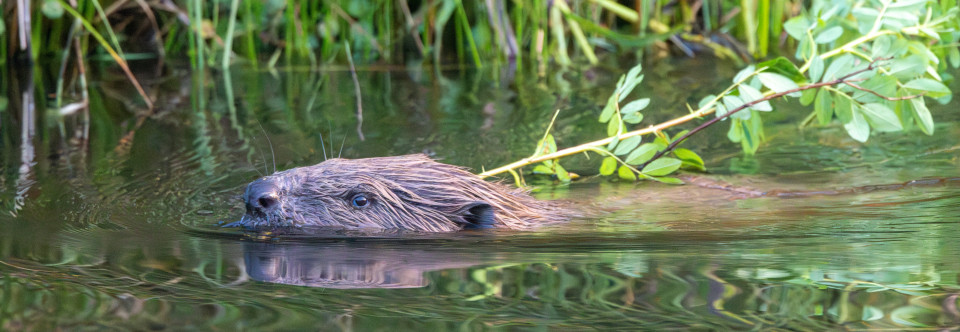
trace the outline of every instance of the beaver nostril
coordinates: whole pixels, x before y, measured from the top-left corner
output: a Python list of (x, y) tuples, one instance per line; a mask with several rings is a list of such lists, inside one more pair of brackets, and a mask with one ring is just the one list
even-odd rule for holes
[(263, 215), (276, 208), (279, 204), (279, 189), (275, 182), (269, 179), (260, 179), (248, 185), (243, 197), (248, 213), (252, 213), (256, 215)]
[(278, 203), (278, 201), (277, 197), (271, 194), (258, 198), (257, 202), (259, 203), (260, 207), (264, 209), (264, 210), (268, 210), (270, 209)]

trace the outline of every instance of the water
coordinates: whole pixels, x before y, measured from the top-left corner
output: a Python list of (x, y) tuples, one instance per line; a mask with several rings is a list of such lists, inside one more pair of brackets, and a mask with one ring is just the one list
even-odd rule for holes
[[(602, 212), (593, 217), (528, 232), (501, 231), (446, 234), (358, 236), (343, 233), (312, 236), (257, 236), (216, 228), (218, 223), (238, 220), (244, 209), (238, 198), (244, 185), (265, 172), (316, 163), (335, 154), (351, 158), (424, 152), (444, 162), (478, 169), (495, 167), (530, 154), (555, 109), (561, 109), (555, 133), (562, 147), (601, 137), (606, 129), (595, 119), (621, 69), (604, 67), (588, 72), (557, 72), (541, 79), (528, 72), (367, 68), (359, 73), (363, 97), (363, 141), (359, 140), (353, 84), (342, 67), (313, 72), (295, 68), (274, 72), (237, 67), (230, 73), (171, 70), (146, 85), (158, 95), (157, 112), (147, 114), (122, 76), (107, 69), (94, 69), (90, 127), (80, 114), (61, 116), (46, 108), (53, 81), (46, 68), (29, 75), (7, 72), (7, 106), (0, 114), (0, 330), (210, 330), (441, 330), (773, 329), (777, 330), (958, 328), (958, 310), (960, 185), (926, 186), (841, 196), (736, 199), (726, 192), (695, 187), (609, 181), (590, 176), (569, 186), (557, 186), (545, 179), (526, 179), (540, 186), (538, 198), (567, 200)], [(795, 124), (809, 112), (790, 103), (778, 103), (779, 112), (766, 119), (768, 142), (755, 157), (741, 156), (737, 145), (726, 142), (724, 125), (709, 130), (684, 145), (703, 154), (713, 178), (755, 188), (802, 190), (844, 188), (959, 175), (957, 102), (932, 108), (938, 123), (934, 137), (917, 133), (876, 135), (865, 145), (850, 140), (839, 126), (798, 130)], [(649, 64), (639, 94), (653, 99), (646, 121), (664, 121), (684, 110), (683, 104), (723, 88), (736, 69), (706, 60), (679, 60)], [(569, 159), (568, 168), (585, 175), (595, 174), (596, 157)], [(32, 126), (23, 112), (23, 92), (39, 101)]]

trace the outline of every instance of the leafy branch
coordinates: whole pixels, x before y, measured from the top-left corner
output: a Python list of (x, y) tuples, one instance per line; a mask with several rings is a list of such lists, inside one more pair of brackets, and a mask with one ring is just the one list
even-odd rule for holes
[(858, 89), (875, 95), (888, 100), (906, 100), (920, 97), (923, 95), (915, 95), (896, 98), (890, 98), (882, 95), (874, 91), (857, 86), (852, 82), (863, 81), (863, 79), (851, 79), (862, 73), (875, 70), (878, 62), (885, 59), (877, 59), (865, 68), (855, 71), (835, 80), (805, 85), (805, 86), (776, 93), (771, 94), (759, 99), (753, 100), (712, 119), (686, 132), (671, 143), (665, 148), (656, 153), (650, 160), (640, 167), (644, 167), (656, 160), (662, 157), (667, 153), (676, 149), (678, 145), (691, 136), (704, 129), (737, 113), (758, 104), (806, 90), (819, 88), (829, 86), (836, 86), (842, 84), (853, 86)]
[[(704, 170), (703, 160), (695, 152), (676, 147), (692, 135), (720, 121), (730, 120), (729, 140), (741, 145), (746, 154), (755, 154), (763, 138), (762, 113), (774, 111), (770, 101), (782, 97), (796, 97), (805, 106), (813, 105), (813, 111), (800, 125), (805, 125), (815, 119), (822, 126), (837, 120), (854, 140), (865, 142), (872, 131), (902, 131), (916, 125), (924, 134), (933, 135), (934, 122), (926, 105), (926, 97), (946, 104), (952, 94), (939, 73), (948, 64), (960, 68), (960, 51), (956, 46), (960, 37), (960, 8), (939, 6), (932, 2), (920, 0), (895, 1), (846, 2), (846, 6), (836, 6), (837, 2), (815, 1), (807, 12), (786, 22), (783, 29), (798, 42), (796, 57), (805, 60), (800, 67), (782, 57), (749, 66), (734, 76), (732, 85), (717, 95), (710, 95), (701, 100), (696, 110), (688, 106), (690, 113), (662, 123), (630, 131), (626, 126), (639, 124), (643, 118), (641, 111), (649, 105), (649, 99), (643, 98), (619, 106), (643, 78), (639, 64), (620, 79), (599, 117), (600, 122), (607, 124), (607, 138), (559, 150), (548, 130), (533, 156), (481, 173), (482, 178), (540, 163), (534, 169), (534, 173), (552, 175), (565, 182), (571, 178), (559, 162), (559, 158), (580, 153), (595, 152), (605, 157), (600, 166), (600, 175), (616, 175), (626, 179), (645, 179), (678, 184), (678, 179), (666, 177), (682, 167)], [(716, 117), (687, 132), (676, 133), (674, 140), (664, 130), (712, 114)], [(641, 144), (642, 135), (656, 134), (654, 142)], [(840, 45), (821, 52), (821, 46)]]

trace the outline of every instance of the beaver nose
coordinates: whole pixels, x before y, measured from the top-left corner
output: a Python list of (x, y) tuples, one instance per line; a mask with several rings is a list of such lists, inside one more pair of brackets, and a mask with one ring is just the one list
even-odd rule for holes
[(262, 215), (273, 210), (279, 203), (279, 189), (277, 185), (268, 179), (259, 179), (248, 185), (244, 194), (244, 200), (246, 207), (247, 213), (253, 213)]

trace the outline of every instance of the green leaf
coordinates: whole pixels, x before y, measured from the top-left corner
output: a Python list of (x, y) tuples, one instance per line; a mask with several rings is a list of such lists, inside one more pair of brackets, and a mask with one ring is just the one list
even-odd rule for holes
[(866, 7), (856, 7), (851, 12), (856, 19), (859, 34), (867, 35), (872, 28), (874, 23), (879, 15), (879, 11), (877, 9)]
[(948, 54), (948, 58), (949, 62), (953, 68), (957, 68), (960, 67), (960, 48), (956, 47), (947, 46)]
[(556, 175), (559, 180), (564, 183), (569, 183), (571, 180), (569, 173), (558, 163), (557, 162), (555, 167), (556, 171)]
[(636, 124), (642, 122), (643, 118), (643, 114), (638, 112), (634, 112), (623, 116), (623, 121), (630, 124)]
[(910, 104), (915, 116), (916, 121), (920, 128), (925, 134), (930, 135), (934, 134), (934, 123), (930, 112), (926, 106), (923, 96), (918, 98), (910, 99)]
[(727, 95), (722, 98), (724, 104), (729, 113), (735, 111), (737, 112), (729, 116), (735, 118), (744, 119), (745, 117), (749, 117), (750, 113), (744, 110), (737, 111), (737, 109), (743, 105), (743, 101), (737, 96)]
[(48, 18), (52, 20), (60, 19), (64, 15), (64, 10), (60, 3), (54, 0), (48, 0), (43, 3), (41, 9), (42, 13)]
[(636, 181), (637, 177), (636, 176), (632, 170), (625, 166), (620, 166), (617, 171), (618, 175), (618, 177), (622, 179)]
[(552, 134), (547, 134), (544, 138), (538, 142), (537, 150), (535, 151), (533, 155), (536, 156), (552, 153), (557, 151), (557, 148), (555, 140)]
[(910, 79), (922, 74), (926, 69), (928, 62), (927, 58), (924, 55), (914, 54), (904, 58), (898, 58), (894, 60), (887, 71), (887, 75), (893, 76), (901, 80)]
[(815, 112), (816, 112), (819, 124), (823, 125), (827, 125), (832, 120), (833, 114), (833, 110), (831, 94), (826, 92), (818, 94), (815, 101)]
[(606, 150), (611, 151), (613, 151), (615, 148), (619, 143), (619, 135), (615, 135), (617, 136), (613, 136), (610, 142), (606, 147)]
[(698, 104), (698, 108), (702, 108), (706, 106), (709, 102), (713, 101), (716, 97), (715, 95), (708, 95), (700, 100)]
[(880, 36), (875, 39), (871, 46), (871, 58), (878, 58), (887, 57), (890, 49), (892, 37), (884, 35), (885, 36)]
[(621, 108), (621, 114), (624, 115), (637, 112), (644, 109), (648, 106), (650, 102), (650, 98), (643, 98), (631, 102)]
[(769, 73), (773, 73), (781, 75), (793, 81), (805, 81), (806, 77), (802, 74), (795, 64), (785, 57), (780, 56), (774, 59), (762, 62), (757, 65), (758, 68), (762, 68), (766, 67), (763, 72)]
[[(744, 103), (748, 103), (757, 100), (762, 99), (763, 95), (756, 89), (750, 86), (746, 85), (742, 85), (739, 87), (740, 97)], [(759, 111), (772, 111), (772, 107), (768, 101), (763, 101), (749, 107), (752, 109)]]
[(908, 82), (904, 86), (905, 88), (916, 91), (918, 93), (925, 93), (925, 95), (933, 98), (937, 98), (949, 95), (951, 94), (950, 90), (942, 83), (932, 79), (926, 78), (919, 78)]
[(869, 121), (870, 124), (876, 129), (880, 131), (898, 131), (903, 129), (900, 120), (894, 111), (885, 105), (880, 103), (869, 103), (864, 105), (863, 106), (862, 111)]
[(822, 89), (808, 89), (802, 91), (800, 101), (801, 105), (805, 106), (809, 106), (814, 101), (818, 91)]
[(677, 178), (671, 177), (654, 177), (653, 179), (656, 181), (663, 183), (670, 184), (681, 185), (685, 183), (681, 180)]
[(809, 73), (810, 75), (810, 82), (818, 82), (822, 76), (824, 72), (825, 66), (823, 59), (818, 56), (814, 56), (810, 61)]
[(899, 0), (899, 1), (892, 3), (888, 4), (888, 8), (893, 9), (908, 7), (912, 6), (916, 6), (924, 4), (930, 1), (931, 0)]
[(831, 81), (843, 76), (843, 74), (850, 72), (853, 66), (854, 60), (852, 55), (847, 54), (839, 57), (834, 60), (827, 68), (824, 73), (821, 81), (824, 82)]
[(821, 32), (815, 37), (814, 42), (818, 44), (825, 44), (830, 43), (834, 41), (840, 37), (843, 33), (843, 28), (840, 26), (835, 26), (825, 30)]
[(619, 117), (612, 117), (608, 124), (607, 133), (608, 137), (618, 135), (623, 132), (623, 125)]
[(751, 120), (741, 121), (740, 120), (739, 125), (743, 134), (740, 142), (743, 150), (746, 154), (751, 155), (755, 153), (758, 150), (761, 138), (761, 133), (754, 128), (752, 118)]
[(920, 28), (919, 31), (924, 35), (932, 39), (940, 41), (940, 37), (936, 30), (929, 28)]
[(802, 58), (804, 55), (811, 54), (811, 49), (816, 47), (813, 41), (807, 38), (799, 39), (799, 43), (796, 48), (795, 58)]
[(869, 125), (864, 117), (859, 110), (859, 108), (855, 108), (857, 109), (853, 109), (851, 121), (845, 124), (844, 127), (852, 138), (860, 142), (866, 142), (869, 137), (870, 133), (870, 129)]
[[(896, 88), (898, 84), (897, 80), (894, 77), (886, 75), (877, 75), (860, 84), (861, 87), (883, 96), (894, 97), (898, 94)], [(878, 96), (872, 93), (860, 90), (858, 90), (853, 93), (852, 98), (857, 101), (862, 103), (879, 102), (885, 102), (885, 99)]]
[(646, 162), (655, 155), (658, 150), (659, 150), (657, 145), (653, 143), (644, 143), (632, 152), (624, 159), (627, 164), (633, 165), (637, 165), (642, 164)]
[(668, 135), (665, 131), (660, 133), (665, 136), (662, 136), (664, 137), (658, 136), (654, 139), (654, 144), (656, 144), (657, 145), (659, 150), (663, 150), (664, 149), (668, 146), (670, 142), (668, 140)]
[(599, 171), (601, 175), (606, 176), (613, 174), (616, 169), (618, 164), (616, 159), (612, 157), (605, 157), (602, 162)]
[[(763, 85), (772, 90), (778, 93), (780, 93), (796, 89), (798, 88), (797, 84), (792, 80), (784, 76), (777, 74), (769, 73), (765, 73), (767, 72), (758, 74), (758, 77)], [(798, 97), (800, 96), (799, 92), (790, 94), (790, 95), (794, 97)]]
[(735, 84), (745, 80), (748, 77), (754, 72), (756, 67), (754, 65), (750, 65), (738, 72), (734, 77), (732, 81)]
[(726, 107), (721, 103), (717, 103), (716, 105), (715, 103), (715, 116), (717, 117), (721, 117), (725, 115), (728, 112)]
[(845, 124), (850, 122), (852, 119), (853, 106), (851, 100), (847, 96), (842, 94), (837, 94), (839, 95), (833, 96), (834, 104), (834, 112), (840, 122)]
[(610, 120), (613, 116), (616, 110), (616, 101), (615, 96), (610, 96), (607, 103), (604, 108), (599, 118), (599, 122), (604, 123)]
[(801, 40), (805, 39), (806, 31), (809, 30), (812, 25), (810, 21), (803, 15), (799, 15), (786, 21), (783, 25), (784, 30), (793, 38), (796, 40)]
[(643, 75), (639, 75), (643, 67), (639, 64), (629, 70), (625, 77), (625, 80), (623, 84), (618, 86), (617, 92), (619, 93), (619, 97), (618, 101), (622, 102), (643, 79)]
[(647, 175), (652, 176), (661, 176), (670, 174), (677, 170), (682, 165), (682, 161), (674, 158), (664, 157), (659, 159), (655, 160), (642, 169), (641, 172)]
[(641, 143), (641, 136), (633, 136), (623, 140), (618, 144), (614, 153), (616, 155), (623, 155), (628, 153), (635, 148)]
[(682, 166), (686, 166), (700, 170), (705, 171), (705, 166), (704, 162), (701, 157), (694, 152), (688, 149), (682, 148), (678, 148), (673, 151), (674, 155), (682, 161)]
[(688, 130), (682, 130), (682, 131), (675, 133), (675, 134), (672, 139), (671, 137), (664, 132), (665, 135), (669, 138), (670, 138), (670, 143), (672, 143), (688, 133), (690, 131)]
[(542, 174), (551, 175), (555, 173), (553, 169), (544, 165), (538, 165), (534, 167), (533, 172), (535, 174)]
[(552, 153), (557, 151), (557, 146), (553, 135), (552, 134), (548, 134), (544, 137), (546, 138), (546, 142), (545, 143), (548, 153)]
[(730, 141), (736, 143), (741, 141), (743, 137), (743, 132), (739, 124), (740, 120), (734, 119), (731, 123), (730, 129), (728, 131), (727, 136)]

